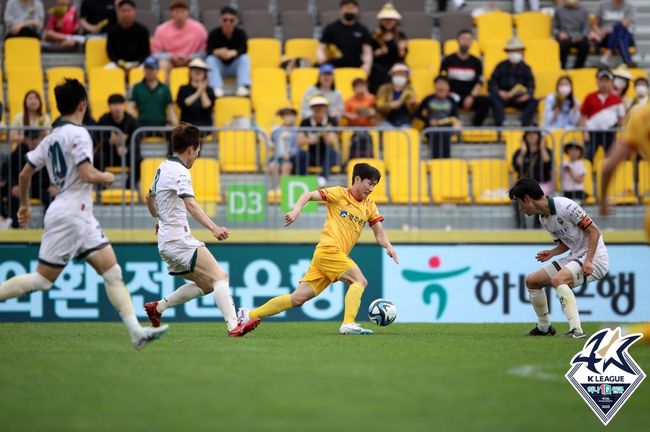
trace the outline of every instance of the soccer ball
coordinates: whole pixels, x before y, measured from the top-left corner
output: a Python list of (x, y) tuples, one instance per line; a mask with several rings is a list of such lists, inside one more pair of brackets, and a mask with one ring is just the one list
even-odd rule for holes
[(370, 304), (369, 309), (369, 319), (376, 324), (380, 326), (387, 326), (394, 322), (396, 318), (396, 307), (394, 303), (388, 300), (381, 298), (375, 300)]

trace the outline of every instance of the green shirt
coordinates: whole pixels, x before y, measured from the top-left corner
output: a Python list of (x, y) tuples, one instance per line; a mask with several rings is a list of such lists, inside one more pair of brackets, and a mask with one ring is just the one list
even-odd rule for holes
[(142, 126), (163, 126), (167, 124), (166, 113), (166, 109), (168, 105), (173, 103), (171, 93), (169, 88), (166, 84), (158, 82), (158, 85), (152, 90), (144, 80), (133, 86), (131, 91), (130, 100), (136, 104), (139, 115), (138, 120)]

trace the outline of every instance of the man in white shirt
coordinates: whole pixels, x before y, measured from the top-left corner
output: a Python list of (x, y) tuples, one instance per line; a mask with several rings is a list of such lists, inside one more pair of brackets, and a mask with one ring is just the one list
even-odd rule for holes
[(557, 330), (550, 324), (548, 305), (544, 287), (551, 286), (556, 290), (563, 311), (569, 322), (570, 330), (564, 336), (568, 338), (582, 338), (586, 336), (582, 330), (575, 297), (571, 289), (584, 283), (601, 279), (607, 274), (609, 265), (608, 254), (600, 231), (583, 209), (572, 200), (562, 197), (553, 198), (545, 196), (540, 186), (535, 180), (528, 178), (521, 178), (509, 192), (510, 198), (517, 201), (519, 208), (527, 215), (539, 215), (541, 224), (552, 236), (557, 245), (554, 249), (540, 251), (535, 258), (539, 261), (545, 262), (568, 251), (569, 255), (556, 260), (526, 277), (526, 283), (533, 307), (538, 317), (538, 325), (525, 334), (532, 336), (541, 336), (554, 335)]

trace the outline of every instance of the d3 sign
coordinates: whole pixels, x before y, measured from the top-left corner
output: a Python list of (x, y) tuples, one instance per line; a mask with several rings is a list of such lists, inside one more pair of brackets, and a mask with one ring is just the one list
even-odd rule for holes
[(266, 215), (266, 187), (262, 184), (248, 184), (244, 185), (228, 185), (227, 190), (228, 203), (227, 204), (227, 221), (237, 221), (264, 222)]
[[(281, 209), (284, 214), (292, 210), (300, 197), (303, 193), (315, 190), (318, 188), (316, 176), (283, 176), (281, 179), (281, 186), (282, 194)], [(303, 208), (302, 213), (312, 213), (317, 211), (317, 204), (313, 202), (310, 202)]]

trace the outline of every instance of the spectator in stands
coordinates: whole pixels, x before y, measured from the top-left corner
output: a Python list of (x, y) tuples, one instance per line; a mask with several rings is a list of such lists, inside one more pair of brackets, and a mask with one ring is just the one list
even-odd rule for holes
[[(367, 81), (362, 78), (357, 78), (351, 83), (355, 94), (345, 102), (344, 111), (344, 115), (348, 126), (357, 127), (370, 127), (376, 125), (376, 121), (375, 96), (369, 93)], [(351, 135), (349, 154), (350, 159), (357, 158), (371, 158), (376, 156), (373, 152), (373, 139), (371, 134), (367, 131), (356, 131)]]
[(4, 15), (4, 24), (6, 31), (6, 38), (17, 37), (32, 37), (39, 38), (44, 22), (44, 9), (41, 0), (8, 0), (5, 6)]
[[(30, 90), (25, 95), (23, 101), (23, 111), (16, 114), (11, 124), (12, 130), (10, 134), (10, 139), (13, 144), (17, 144), (25, 141), (26, 137), (26, 132), (24, 128), (32, 127), (41, 128), (49, 128), (51, 124), (50, 118), (45, 110), (41, 95), (35, 90)], [(46, 129), (31, 131), (31, 136), (35, 136), (39, 138), (37, 141), (48, 133)]]
[[(131, 147), (131, 141), (130, 139), (134, 132), (139, 126), (138, 121), (130, 114), (126, 110), (126, 99), (121, 94), (112, 94), (108, 99), (109, 111), (100, 117), (98, 123), (101, 126), (112, 126), (122, 131), (124, 142), (117, 132), (101, 132), (100, 146), (95, 151), (94, 164), (97, 169), (104, 171), (106, 166), (121, 166), (122, 162), (122, 158), (126, 158), (124, 162), (126, 167), (130, 166), (129, 150)], [(141, 160), (140, 147), (140, 143), (141, 139), (137, 139), (135, 143), (135, 168), (135, 181), (138, 182), (140, 177), (140, 164)]]
[(460, 108), (468, 110), (474, 111), (472, 126), (481, 126), (487, 116), (489, 108), (490, 101), (488, 97), (479, 94), (483, 84), (483, 66), (481, 60), (469, 53), (473, 40), (473, 36), (471, 30), (466, 29), (460, 31), (457, 36), (459, 51), (444, 58), (441, 64), (440, 75), (445, 76), (449, 82), (452, 96), (456, 101)]
[(137, 117), (141, 126), (159, 126), (174, 125), (178, 123), (176, 112), (174, 108), (173, 101), (169, 87), (165, 84), (159, 81), (157, 77), (159, 66), (158, 61), (155, 57), (151, 56), (144, 61), (144, 79), (140, 82), (135, 84), (131, 90), (129, 110), (133, 113), (138, 112)]
[(535, 83), (531, 68), (523, 60), (524, 47), (518, 36), (513, 36), (508, 42), (505, 48), (508, 58), (497, 65), (489, 82), (489, 89), (495, 123), (498, 126), (502, 126), (505, 118), (505, 107), (513, 107), (523, 111), (520, 118), (522, 126), (528, 126), (532, 124), (538, 103), (534, 97)]
[[(438, 10), (439, 12), (443, 12), (447, 11), (448, 4), (448, 0), (437, 0)], [(464, 8), (466, 5), (465, 0), (452, 0), (452, 4), (453, 3), (456, 10), (460, 10)]]
[(212, 115), (216, 97), (213, 90), (209, 85), (208, 80), (208, 74), (210, 67), (201, 59), (194, 59), (189, 64), (189, 83), (180, 87), (176, 98), (176, 102), (179, 107), (181, 112), (180, 121), (190, 123), (199, 126), (204, 126), (209, 127), (213, 125), (213, 120)]
[(600, 58), (601, 65), (609, 66), (611, 55), (615, 52), (619, 53), (624, 63), (631, 65), (633, 64), (630, 52), (630, 47), (634, 45), (634, 39), (630, 29), (635, 19), (635, 7), (629, 1), (623, 0), (600, 0), (596, 14), (597, 19), (595, 22), (589, 35), (590, 40), (595, 43), (597, 47), (606, 49)]
[[(513, 12), (515, 13), (519, 13), (524, 12), (526, 0), (513, 0)], [(538, 11), (540, 7), (539, 6), (539, 0), (528, 0), (529, 9), (528, 10), (534, 11)]]
[(131, 69), (140, 65), (150, 54), (150, 49), (149, 32), (147, 28), (136, 21), (136, 12), (134, 0), (120, 0), (118, 4), (117, 15), (117, 23), (108, 29), (107, 42), (106, 48), (108, 56), (111, 61), (107, 67), (119, 67), (125, 70), (126, 74)]
[(556, 91), (550, 94), (545, 98), (544, 107), (543, 130), (554, 129), (576, 129), (580, 118), (579, 102), (573, 93), (573, 84), (570, 76), (564, 75), (559, 78), (556, 83)]
[(408, 45), (408, 40), (405, 34), (398, 28), (401, 16), (392, 4), (387, 3), (377, 15), (378, 23), (378, 27), (372, 34), (371, 42), (374, 58), (372, 72), (370, 78), (370, 92), (375, 93), (380, 86), (390, 81), (389, 70), (397, 63), (404, 63), (406, 57)]
[(553, 33), (560, 46), (560, 52), (561, 68), (566, 69), (567, 61), (571, 48), (575, 48), (577, 52), (574, 68), (583, 68), (590, 49), (589, 40), (588, 36), (590, 31), (589, 18), (589, 14), (587, 10), (579, 4), (579, 0), (566, 0), (563, 5), (557, 8), (553, 17)]
[[(530, 177), (538, 182), (546, 195), (550, 196), (553, 190), (553, 179), (552, 175), (553, 157), (552, 151), (548, 148), (544, 142), (542, 134), (539, 130), (527, 130), (524, 134), (521, 141), (520, 148), (515, 151), (512, 158), (512, 167), (518, 178)], [(526, 228), (526, 222), (524, 216), (515, 203), (515, 216), (517, 228)], [(535, 229), (540, 227), (539, 218), (533, 218)]]
[(237, 26), (238, 22), (238, 11), (230, 6), (226, 6), (221, 9), (220, 26), (209, 32), (207, 47), (208, 56), (206, 60), (211, 69), (209, 76), (210, 85), (214, 90), (215, 96), (220, 97), (224, 96), (223, 83), (223, 77), (236, 77), (237, 83), (236, 95), (244, 97), (249, 95), (249, 89), (251, 82), (250, 59), (247, 53), (247, 35), (245, 31)]
[(632, 102), (632, 109), (636, 107), (644, 105), (650, 101), (649, 96), (649, 83), (648, 79), (642, 77), (638, 77), (634, 82), (636, 95)]
[(75, 6), (71, 4), (71, 0), (56, 0), (56, 6), (49, 9), (47, 23), (45, 29), (43, 46), (47, 48), (58, 50), (72, 50), (76, 48), (78, 44), (83, 44), (85, 38), (76, 34), (79, 28), (79, 24), (77, 16), (77, 10)]
[(301, 114), (302, 118), (310, 117), (312, 113), (310, 102), (314, 95), (319, 94), (327, 98), (329, 102), (328, 107), (328, 116), (334, 118), (338, 121), (343, 113), (344, 105), (341, 93), (335, 88), (334, 75), (334, 67), (329, 64), (323, 64), (320, 68), (318, 80), (315, 85), (308, 88), (303, 96), (301, 106)]
[(592, 161), (599, 146), (603, 146), (606, 155), (615, 139), (616, 132), (608, 130), (622, 126), (625, 113), (623, 102), (621, 98), (613, 92), (613, 81), (614, 77), (611, 71), (607, 69), (602, 69), (597, 72), (597, 91), (591, 93), (587, 95), (581, 106), (581, 115), (579, 123), (580, 128), (589, 130), (584, 132), (585, 152), (585, 158)]
[(613, 92), (619, 96), (623, 101), (626, 112), (631, 108), (633, 102), (632, 98), (628, 98), (627, 95), (630, 84), (633, 80), (633, 77), (629, 71), (626, 65), (620, 65), (615, 69), (611, 71), (614, 76), (613, 85)]
[[(461, 128), (462, 124), (458, 117), (458, 107), (456, 101), (450, 94), (450, 84), (448, 79), (443, 76), (437, 76), (434, 81), (435, 92), (422, 100), (416, 112), (416, 117), (420, 119), (424, 123), (426, 128)], [(451, 138), (452, 134), (449, 130), (438, 132), (429, 132), (426, 134), (431, 150), (431, 158), (451, 158)]]
[(159, 59), (161, 68), (166, 74), (166, 81), (169, 82), (169, 72), (174, 67), (186, 67), (193, 58), (204, 57), (206, 51), (207, 37), (207, 32), (204, 26), (198, 21), (189, 18), (189, 8), (186, 0), (173, 0), (170, 6), (171, 19), (159, 25), (155, 30), (152, 47), (153, 54)]
[(339, 9), (340, 15), (340, 20), (331, 23), (324, 28), (317, 52), (317, 59), (319, 64), (329, 63), (336, 67), (360, 67), (365, 71), (366, 75), (370, 76), (373, 63), (372, 41), (368, 29), (358, 21), (359, 8), (357, 0), (341, 0)]
[(310, 101), (310, 107), (312, 111), (312, 116), (303, 119), (300, 125), (301, 128), (313, 128), (307, 131), (302, 131), (298, 133), (297, 142), (299, 149), (295, 162), (298, 171), (302, 171), (303, 167), (308, 166), (316, 166), (321, 167), (321, 172), (318, 178), (318, 183), (319, 187), (324, 187), (331, 172), (331, 169), (337, 162), (338, 155), (335, 149), (339, 148), (339, 142), (338, 135), (334, 132), (328, 131), (327, 127), (335, 127), (339, 125), (336, 119), (329, 117), (328, 112), (329, 99), (321, 95), (315, 95)]
[(383, 85), (379, 88), (377, 95), (377, 111), (382, 117), (386, 125), (397, 127), (409, 127), (418, 106), (418, 100), (409, 82), (410, 70), (405, 64), (398, 63), (391, 68), (390, 74), (391, 78), (391, 82)]
[(584, 155), (584, 147), (579, 142), (570, 142), (564, 146), (564, 151), (570, 159), (563, 161), (562, 165), (561, 182), (563, 191), (565, 197), (571, 199), (580, 203), (586, 198), (584, 181), (587, 174), (583, 157)]
[[(277, 111), (277, 116), (282, 117), (282, 125), (273, 128), (269, 145), (270, 156), (268, 162), (268, 171), (271, 176), (273, 187), (277, 190), (280, 184), (280, 177), (291, 174), (293, 167), (293, 160), (298, 156), (298, 148), (297, 139), (298, 133), (296, 129), (297, 123), (297, 111), (291, 106), (286, 106)], [(297, 174), (302, 175), (307, 175), (307, 167), (305, 163)]]
[(79, 23), (85, 33), (94, 35), (98, 34), (105, 33), (111, 25), (117, 22), (115, 6), (116, 0), (83, 0), (81, 4)]

